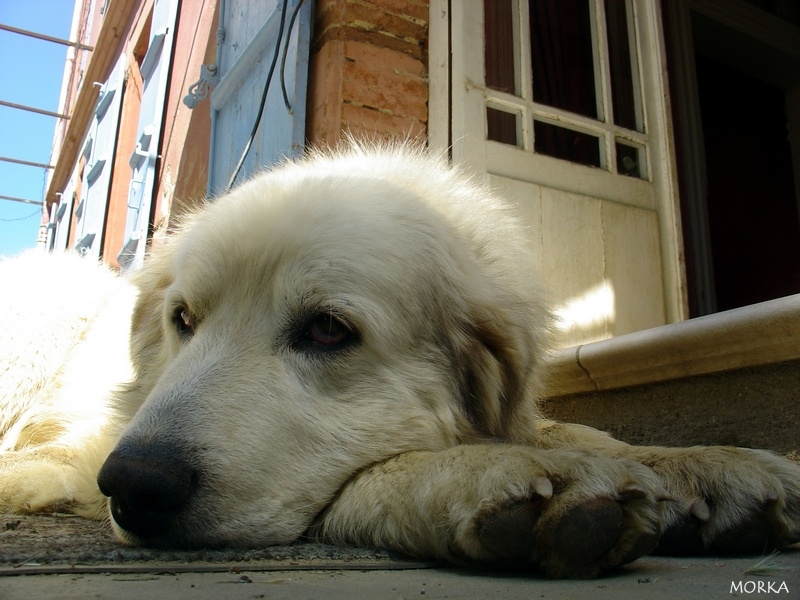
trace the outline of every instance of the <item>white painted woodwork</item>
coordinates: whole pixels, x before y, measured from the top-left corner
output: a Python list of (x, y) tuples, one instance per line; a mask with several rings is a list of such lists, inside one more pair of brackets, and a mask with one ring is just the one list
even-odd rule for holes
[[(431, 44), (431, 80), (450, 77), (449, 116), (441, 113), (446, 90), (432, 86), (431, 145), (441, 149), (448, 143), (454, 161), (483, 176), (512, 202), (530, 229), (531, 243), (540, 258), (541, 275), (557, 314), (562, 317), (558, 346), (569, 346), (617, 336), (684, 319), (688, 316), (680, 223), (659, 2), (655, 0), (631, 0), (639, 66), (633, 80), (640, 87), (636, 112), (641, 131), (628, 130), (612, 124), (607, 50), (602, 43), (595, 50), (595, 61), (598, 65), (598, 97), (601, 119), (595, 120), (536, 103), (532, 97), (528, 29), (520, 26), (517, 39), (518, 95), (507, 94), (486, 88), (484, 81), (483, 43), (483, 2), (470, 0), (448, 3), (434, 0), (431, 4), (432, 28), (444, 29), (449, 22), (451, 60), (446, 60), (444, 43)], [(599, 136), (603, 144), (601, 169), (533, 153), (533, 117)], [(520, 148), (487, 140), (486, 106), (495, 107), (520, 115)], [(616, 174), (614, 143), (617, 138), (641, 147), (646, 161), (643, 179)], [(527, 23), (527, 2), (516, 2), (518, 23)], [(596, 17), (603, 12), (603, 0), (592, 1)], [(596, 25), (602, 30), (602, 18)]]

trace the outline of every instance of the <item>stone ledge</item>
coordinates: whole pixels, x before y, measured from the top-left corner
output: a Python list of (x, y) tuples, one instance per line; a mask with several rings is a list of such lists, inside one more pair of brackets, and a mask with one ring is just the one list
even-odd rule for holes
[(588, 392), (608, 390), (783, 362), (800, 358), (800, 294), (642, 331), (584, 345), (563, 349), (552, 354), (548, 361), (545, 397), (555, 397)]

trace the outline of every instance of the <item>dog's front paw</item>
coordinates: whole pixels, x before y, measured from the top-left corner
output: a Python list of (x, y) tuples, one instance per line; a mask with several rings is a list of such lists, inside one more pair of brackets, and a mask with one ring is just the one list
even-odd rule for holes
[(99, 519), (104, 515), (104, 499), (94, 481), (94, 474), (69, 462), (73, 457), (69, 450), (57, 447), (35, 447), (27, 450), (7, 452), (0, 455), (0, 512), (24, 514), (37, 513), (64, 512), (77, 514), (86, 518)]
[(309, 529), (309, 537), (331, 543), (375, 546), (393, 549), (420, 558), (437, 558), (464, 565), (539, 571), (554, 577), (591, 577), (640, 557), (654, 548), (660, 535), (665, 491), (654, 471), (636, 462), (570, 450), (546, 450), (512, 444), (480, 444), (459, 446), (436, 452), (406, 452), (365, 470), (347, 483)]
[(0, 512), (16, 513), (59, 512), (67, 512), (74, 503), (69, 477), (71, 473), (71, 467), (43, 462), (24, 461), (16, 462), (9, 466), (3, 460), (0, 464)]
[(477, 517), (477, 536), (483, 549), (493, 555), (492, 563), (513, 566), (533, 565), (553, 577), (593, 577), (607, 570), (630, 562), (655, 549), (661, 532), (661, 511), (665, 493), (660, 482), (651, 470), (631, 461), (594, 456), (569, 451), (537, 452), (536, 468), (544, 471), (531, 481), (530, 490), (525, 498), (511, 499), (499, 505), (490, 507)]
[(665, 514), (665, 531), (655, 552), (670, 555), (734, 554), (762, 554), (800, 541), (800, 466), (766, 451), (721, 447), (653, 450), (652, 454), (643, 458), (660, 476), (674, 501)]

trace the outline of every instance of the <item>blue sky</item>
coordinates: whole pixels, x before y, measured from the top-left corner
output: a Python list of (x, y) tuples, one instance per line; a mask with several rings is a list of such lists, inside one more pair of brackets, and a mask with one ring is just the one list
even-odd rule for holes
[[(0, 100), (57, 112), (67, 47), (0, 30)], [(0, 156), (42, 163), (49, 163), (55, 118), (0, 106)], [(69, 38), (74, 0), (0, 0), (0, 23), (11, 26), (64, 39)], [(15, 254), (23, 249), (35, 246), (41, 212), (39, 207), (0, 199), (0, 256)], [(44, 169), (12, 164), (0, 160), (0, 195), (42, 200), (46, 181), (46, 173)]]

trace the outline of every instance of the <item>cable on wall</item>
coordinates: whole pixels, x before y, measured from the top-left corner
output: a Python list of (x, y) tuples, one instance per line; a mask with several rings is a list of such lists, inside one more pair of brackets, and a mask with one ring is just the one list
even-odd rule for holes
[(288, 6), (288, 0), (283, 0), (282, 4), (280, 24), (272, 60), (263, 90), (258, 111), (250, 135), (243, 151), (236, 166), (233, 171), (227, 185), (228, 192), (232, 188), (237, 178), (250, 151), (262, 117), (269, 89), (272, 76), (276, 66), (281, 47), (285, 22), (286, 13)]

